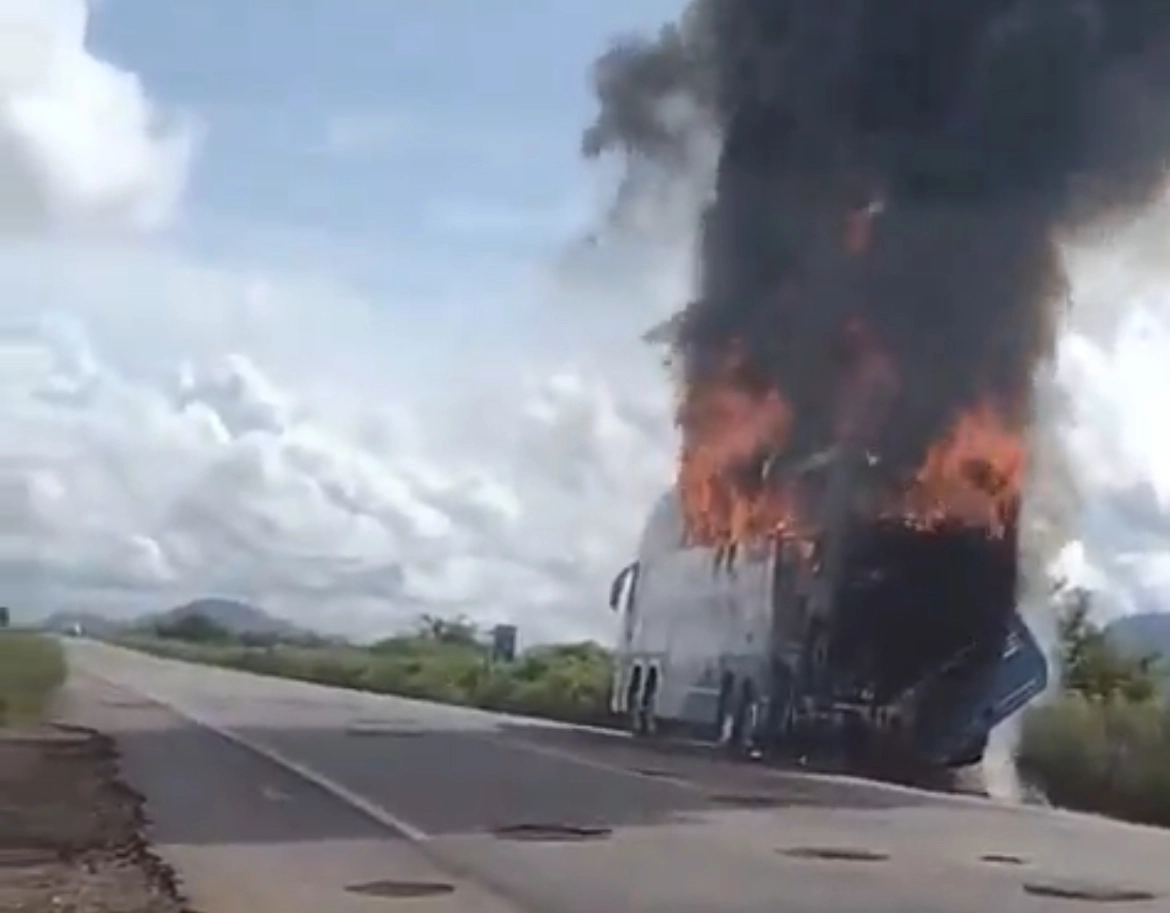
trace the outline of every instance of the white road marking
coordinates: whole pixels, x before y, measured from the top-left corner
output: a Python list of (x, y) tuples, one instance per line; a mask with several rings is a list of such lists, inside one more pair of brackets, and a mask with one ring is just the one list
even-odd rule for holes
[(336, 781), (264, 744), (205, 718), (201, 715), (164, 698), (137, 684), (131, 685), (104, 676), (87, 669), (85, 673), (115, 687), (133, 691), (170, 710), (190, 722), (206, 729), (232, 743), (266, 759), (330, 794), (391, 830), (399, 832), (412, 842), (422, 845), (430, 841), (433, 837), (421, 828), (359, 795)]

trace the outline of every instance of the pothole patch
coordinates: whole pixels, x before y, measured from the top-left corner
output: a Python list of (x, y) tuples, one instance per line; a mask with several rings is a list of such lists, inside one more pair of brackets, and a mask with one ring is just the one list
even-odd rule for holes
[(406, 738), (415, 738), (424, 735), (423, 730), (412, 728), (403, 728), (390, 725), (370, 724), (355, 724), (347, 727), (346, 732), (347, 736), (360, 737)]
[(345, 890), (349, 893), (370, 897), (389, 899), (416, 899), (448, 895), (454, 892), (454, 885), (443, 882), (410, 881), (396, 880), (382, 880), (348, 886)]
[(1027, 860), (1020, 856), (1012, 854), (1002, 853), (988, 853), (980, 856), (980, 861), (989, 864), (1007, 866), (1022, 866), (1027, 865)]
[(1070, 880), (1029, 881), (1024, 884), (1024, 891), (1032, 896), (1100, 903), (1134, 903), (1151, 901), (1158, 899), (1159, 895), (1141, 888), (1103, 884)]
[(519, 841), (546, 842), (569, 842), (604, 839), (612, 834), (612, 829), (607, 827), (559, 824), (525, 823), (494, 828), (492, 832), (499, 839)]
[(778, 851), (783, 855), (790, 858), (806, 860), (827, 861), (870, 862), (881, 862), (888, 861), (890, 857), (887, 853), (864, 848), (850, 847), (795, 847)]
[(758, 809), (773, 808), (785, 802), (774, 795), (764, 794), (716, 794), (708, 797), (709, 801), (716, 805), (744, 809)]
[(121, 709), (153, 709), (153, 705), (148, 701), (140, 699), (124, 698), (111, 698), (101, 701), (102, 705), (110, 708)]

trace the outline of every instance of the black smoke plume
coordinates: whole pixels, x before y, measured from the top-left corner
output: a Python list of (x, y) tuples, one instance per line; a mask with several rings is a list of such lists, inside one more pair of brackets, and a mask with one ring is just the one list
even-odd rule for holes
[(675, 348), (687, 389), (700, 389), (738, 353), (734, 377), (747, 393), (778, 389), (794, 410), (789, 446), (806, 454), (832, 442), (843, 385), (855, 373), (850, 353), (859, 329), (893, 362), (897, 379), (881, 412), (874, 402), (868, 418), (881, 417), (871, 443), (892, 464), (911, 469), (960, 414), (979, 403), (991, 405), (1021, 431), (1031, 418), (1033, 370), (1052, 352), (1066, 295), (1058, 243), (1065, 235), (1142, 207), (1163, 188), (1170, 159), (1170, 0), (695, 0), (681, 19), (650, 41), (618, 43), (598, 60), (594, 77), (601, 111), (583, 139), (585, 154), (625, 156), (633, 172), (649, 163), (668, 169), (687, 166), (676, 112), (680, 101), (722, 138), (714, 195), (701, 223), (701, 279), (695, 300), (682, 319)]

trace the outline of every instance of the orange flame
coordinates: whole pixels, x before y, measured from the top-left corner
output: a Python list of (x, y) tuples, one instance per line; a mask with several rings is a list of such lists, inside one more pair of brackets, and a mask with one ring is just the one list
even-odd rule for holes
[(793, 514), (787, 493), (764, 481), (768, 457), (784, 450), (793, 418), (788, 404), (777, 389), (753, 394), (734, 382), (735, 361), (730, 361), (727, 372), (706, 385), (689, 390), (678, 417), (686, 433), (677, 481), (689, 539), (713, 546), (749, 541), (776, 534), (791, 523)]
[[(783, 455), (789, 444), (793, 420), (792, 406), (781, 390), (747, 382), (745, 360), (736, 348), (720, 373), (686, 390), (678, 414), (684, 437), (677, 482), (688, 540), (711, 547), (778, 538), (811, 543), (808, 508), (817, 493), (803, 488), (805, 482), (768, 478), (772, 460)], [(894, 494), (872, 492), (881, 514), (927, 530), (952, 523), (983, 528), (993, 535), (1004, 535), (1014, 522), (1020, 502), (1026, 462), (1023, 437), (992, 404), (981, 403), (960, 415), (947, 433), (931, 447), (913, 477)], [(838, 444), (867, 449), (875, 443), (897, 395), (899, 378), (896, 364), (867, 325), (854, 316), (843, 326), (843, 359), (837, 385), (833, 432)], [(859, 258), (869, 252), (885, 201), (871, 193), (866, 204), (846, 211), (842, 244), (848, 254)]]
[(931, 447), (900, 504), (899, 512), (909, 522), (929, 529), (948, 522), (984, 527), (994, 535), (1003, 535), (1012, 524), (1020, 503), (1027, 460), (1027, 454), (1022, 435), (1010, 427), (1000, 412), (987, 403), (981, 403), (959, 416), (947, 435)]

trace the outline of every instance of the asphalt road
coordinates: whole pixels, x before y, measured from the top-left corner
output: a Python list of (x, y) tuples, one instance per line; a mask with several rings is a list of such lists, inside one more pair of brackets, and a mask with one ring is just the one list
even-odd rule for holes
[[(165, 661), (95, 644), (70, 642), (75, 718), (110, 732), (121, 744), (129, 779), (146, 795), (158, 842), (177, 865), (202, 913), (379, 909), (388, 902), (352, 889), (387, 879), (444, 882), (454, 892), (413, 903), (435, 910), (550, 913), (1042, 913), (1094, 908), (1110, 895), (1150, 895), (1106, 906), (1143, 912), (1170, 910), (1170, 834), (1072, 814), (1008, 806), (851, 780), (787, 773), (689, 751), (656, 750), (616, 736), (396, 698), (363, 694)], [(1098, 901), (1058, 895), (1098, 895)]]

